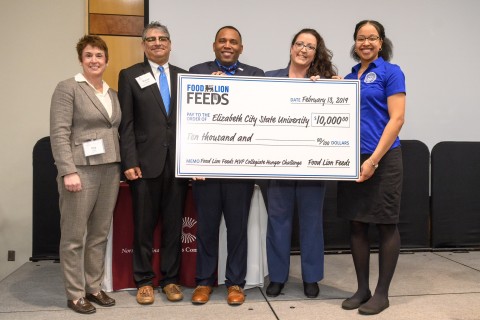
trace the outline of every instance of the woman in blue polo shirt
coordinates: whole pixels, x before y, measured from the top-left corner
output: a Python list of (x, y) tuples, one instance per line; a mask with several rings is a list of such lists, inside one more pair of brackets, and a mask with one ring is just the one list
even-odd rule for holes
[[(359, 179), (355, 182), (338, 182), (338, 210), (339, 216), (350, 220), (350, 244), (359, 287), (353, 296), (343, 301), (342, 307), (349, 310), (358, 308), (360, 314), (377, 314), (389, 306), (388, 292), (400, 252), (400, 237), (398, 228), (403, 172), (401, 148), (398, 136), (404, 122), (406, 94), (404, 74), (398, 66), (388, 62), (392, 55), (392, 43), (385, 35), (384, 27), (378, 21), (364, 20), (356, 25), (354, 33), (354, 44), (351, 55), (358, 63), (344, 79), (359, 79), (361, 84), (361, 170)], [(375, 224), (379, 232), (379, 277), (373, 297), (369, 288), (369, 269), (370, 251), (368, 233), (370, 223)]]

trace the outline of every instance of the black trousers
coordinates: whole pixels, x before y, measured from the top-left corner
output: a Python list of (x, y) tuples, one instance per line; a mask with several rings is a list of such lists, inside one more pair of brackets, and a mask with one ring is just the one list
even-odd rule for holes
[(206, 285), (213, 286), (217, 278), (217, 274), (219, 239), (219, 230), (222, 214), (224, 215), (227, 231), (227, 249), (228, 253), (226, 269), (226, 286), (238, 285), (244, 288), (247, 269), (247, 255), (248, 245), (247, 236), (248, 218), (254, 187), (254, 180), (230, 179), (207, 179), (203, 181), (193, 181), (193, 194), (197, 209), (198, 216), (197, 239), (197, 255), (196, 278), (197, 285)]
[(161, 222), (161, 271), (162, 279), (160, 283), (162, 287), (171, 283), (178, 283), (180, 265), (182, 221), (184, 210), (186, 194), (188, 187), (188, 179), (179, 179), (174, 177), (174, 170), (166, 167), (164, 171), (159, 177), (150, 179), (140, 179), (129, 182), (132, 195), (134, 218), (134, 242), (133, 265), (134, 279), (137, 286), (151, 285), (155, 274), (152, 268), (153, 234), (159, 218)]

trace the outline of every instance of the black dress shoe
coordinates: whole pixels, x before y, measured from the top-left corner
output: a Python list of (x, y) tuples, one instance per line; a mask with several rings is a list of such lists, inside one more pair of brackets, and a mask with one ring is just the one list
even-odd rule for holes
[(351, 310), (359, 308), (362, 304), (366, 303), (371, 297), (371, 294), (369, 290), (368, 295), (367, 295), (363, 298), (356, 298), (352, 297), (347, 299), (342, 302), (342, 308), (346, 310)]
[(96, 296), (90, 293), (86, 295), (86, 297), (89, 301), (94, 302), (99, 305), (105, 307), (109, 307), (115, 305), (115, 300), (107, 295), (102, 289)]
[(266, 290), (266, 295), (269, 297), (277, 297), (281, 292), (284, 286), (284, 283), (274, 282), (270, 282)]
[(89, 314), (94, 313), (96, 312), (96, 308), (86, 299), (82, 297), (78, 300), (76, 304), (71, 300), (67, 300), (67, 306), (74, 311), (83, 314)]
[(316, 298), (319, 294), (319, 287), (317, 283), (315, 282), (311, 283), (303, 282), (304, 288), (304, 294), (309, 298)]
[(364, 304), (359, 307), (358, 312), (363, 315), (374, 315), (379, 313), (389, 307), (389, 300), (387, 299), (385, 303), (381, 305), (377, 305), (366, 303)]

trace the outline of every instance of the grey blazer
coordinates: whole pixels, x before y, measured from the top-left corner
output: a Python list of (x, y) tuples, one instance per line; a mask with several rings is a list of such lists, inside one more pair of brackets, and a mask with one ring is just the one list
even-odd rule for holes
[[(110, 117), (100, 101), (96, 96), (93, 89), (86, 82), (77, 82), (73, 77), (58, 84), (52, 96), (50, 112), (50, 136), (53, 155), (59, 176), (63, 176), (67, 174), (76, 172), (76, 165), (96, 165), (116, 162), (120, 162), (119, 139), (118, 129), (121, 118), (121, 112), (117, 95), (115, 91), (110, 88), (108, 92), (112, 102), (112, 117)], [(82, 143), (95, 139), (103, 139), (106, 153), (85, 157)]]

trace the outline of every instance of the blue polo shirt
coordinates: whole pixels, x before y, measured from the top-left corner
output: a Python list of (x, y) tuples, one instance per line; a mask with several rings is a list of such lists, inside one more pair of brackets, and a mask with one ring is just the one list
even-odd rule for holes
[[(362, 75), (360, 79), (361, 103), (361, 125), (360, 129), (361, 133), (361, 154), (369, 154), (373, 153), (390, 118), (388, 112), (387, 98), (392, 95), (399, 93), (406, 93), (405, 81), (405, 77), (399, 66), (388, 62), (380, 57), (371, 63)], [(358, 79), (358, 72), (360, 68), (360, 64), (356, 64), (352, 69), (352, 73), (348, 74), (344, 79)], [(397, 137), (390, 149), (397, 148), (400, 144), (400, 139)]]

